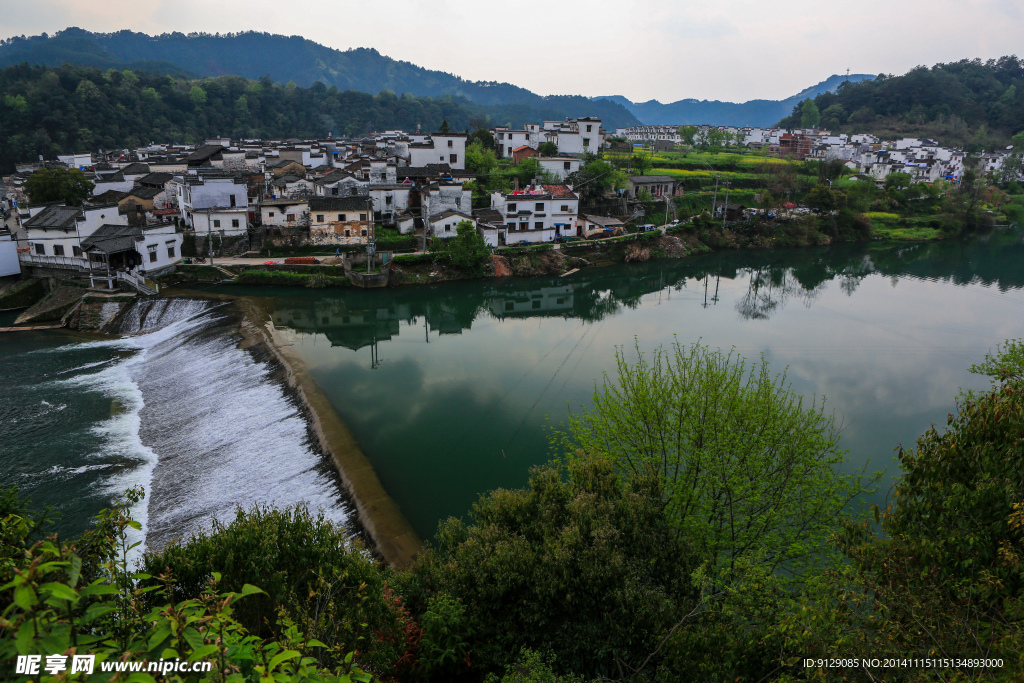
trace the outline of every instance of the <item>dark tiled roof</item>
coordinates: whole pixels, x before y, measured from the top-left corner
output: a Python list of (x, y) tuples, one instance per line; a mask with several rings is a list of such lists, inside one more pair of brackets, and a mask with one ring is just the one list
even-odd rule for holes
[(164, 191), (163, 188), (137, 187), (131, 191), (130, 195), (142, 199), (151, 199), (155, 197), (159, 194)]
[(141, 227), (137, 226), (115, 225), (106, 224), (101, 226), (90, 236), (82, 240), (82, 251), (97, 251), (109, 254), (113, 254), (133, 250), (137, 239), (141, 239), (143, 232)]
[(111, 182), (125, 182), (126, 180), (121, 170), (111, 174), (107, 174), (102, 176), (98, 176), (95, 181), (96, 183)]
[(77, 219), (81, 212), (80, 208), (76, 207), (56, 206), (48, 206), (23, 224), (23, 228), (48, 229), (59, 229), (66, 230), (75, 228)]
[(185, 157), (184, 161), (190, 164), (199, 164), (203, 162), (208, 161), (216, 155), (222, 153), (225, 148), (220, 145), (204, 145)]
[(367, 196), (352, 196), (348, 197), (314, 197), (310, 198), (309, 203), (310, 211), (367, 211), (370, 205)]
[(674, 178), (664, 175), (650, 175), (648, 176), (630, 176), (629, 180), (635, 184), (652, 183), (658, 182), (659, 183), (671, 183), (675, 182)]
[(135, 162), (121, 169), (122, 174), (136, 175), (143, 174), (147, 174), (150, 172), (150, 168), (146, 163)]
[(487, 208), (473, 211), (473, 215), (478, 221), (498, 226), (503, 226), (505, 221), (504, 217), (501, 212), (494, 209)]
[(153, 172), (139, 178), (137, 182), (142, 185), (163, 185), (170, 181), (173, 177), (173, 174), (164, 172)]

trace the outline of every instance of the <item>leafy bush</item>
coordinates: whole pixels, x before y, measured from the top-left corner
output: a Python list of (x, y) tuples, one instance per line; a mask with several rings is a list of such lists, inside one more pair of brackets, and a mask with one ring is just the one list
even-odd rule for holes
[(684, 540), (672, 532), (663, 515), (662, 491), (653, 477), (639, 477), (629, 481), (615, 473), (610, 461), (596, 457), (582, 457), (569, 464), (532, 469), (528, 489), (517, 491), (497, 490), (483, 497), (472, 507), (470, 526), (452, 518), (440, 525), (436, 548), (423, 553), (413, 571), (425, 595), (449, 594), (463, 600), (475, 667), (500, 671), (523, 648), (554, 652), (559, 665), (577, 673), (613, 673), (616, 658), (636, 664), (657, 648), (656, 637), (692, 606), (693, 592), (689, 584), (693, 556)]
[(215, 520), (212, 531), (145, 557), (144, 568), (149, 575), (167, 573), (174, 579), (169, 589), (175, 601), (200, 598), (213, 572), (223, 572), (220, 589), (240, 592), (246, 584), (261, 585), (264, 591), (238, 607), (235, 618), (251, 632), (263, 638), (278, 637), (285, 635), (275, 617), (280, 606), (286, 605), (306, 635), (331, 644), (331, 650), (319, 653), (325, 665), (336, 666), (345, 653), (359, 648), (361, 661), (378, 672), (395, 672), (406, 655), (408, 614), (403, 614), (403, 604), (388, 588), (387, 573), (379, 569), (360, 546), (350, 541), (343, 529), (301, 507), (284, 510), (256, 506), (247, 511), (238, 510), (235, 519), (227, 526)]

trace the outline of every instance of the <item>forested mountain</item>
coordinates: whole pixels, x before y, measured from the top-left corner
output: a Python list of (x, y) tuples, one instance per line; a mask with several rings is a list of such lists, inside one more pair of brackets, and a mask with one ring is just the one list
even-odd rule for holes
[(688, 99), (665, 104), (655, 100), (639, 103), (635, 103), (621, 96), (609, 96), (602, 98), (622, 105), (646, 125), (675, 125), (698, 124), (769, 127), (792, 110), (794, 106), (806, 99), (828, 91), (834, 91), (843, 81), (857, 82), (875, 77), (867, 74), (853, 74), (848, 76), (835, 75), (785, 100), (752, 100), (741, 103)]
[(146, 72), (119, 71), (66, 65), (56, 68), (22, 65), (0, 69), (0, 164), (0, 171), (11, 171), (17, 162), (35, 160), (39, 154), (50, 160), (59, 153), (136, 147), (151, 142), (194, 142), (213, 135), (264, 138), (358, 135), (388, 128), (435, 130), (446, 120), (453, 131), (558, 117), (556, 111), (518, 105), (482, 106), (460, 98), (429, 98), (383, 92), (375, 96), (360, 92), (344, 91), (318, 83), (308, 88), (276, 84), (268, 76), (255, 81), (233, 76), (194, 81)]
[(541, 96), (509, 83), (468, 81), (446, 72), (425, 69), (408, 62), (391, 59), (372, 49), (360, 48), (342, 51), (327, 47), (301, 37), (252, 32), (219, 35), (174, 33), (152, 36), (127, 30), (105, 34), (70, 28), (50, 36), (18, 37), (0, 43), (0, 67), (23, 63), (59, 66), (65, 63), (102, 68), (141, 68), (158, 73), (204, 77), (234, 75), (255, 79), (268, 74), (273, 81), (309, 87), (318, 82), (344, 90), (378, 93), (382, 91), (433, 97), (462, 97), (481, 105), (516, 105), (558, 112), (554, 118), (593, 116), (602, 119), (606, 128), (634, 125), (639, 121), (619, 104), (576, 96)]
[[(874, 80), (840, 85), (835, 93), (822, 93), (813, 99), (821, 118), (820, 126), (834, 130), (928, 136), (937, 138), (945, 144), (960, 145), (970, 150), (991, 149), (1005, 144), (1011, 135), (1024, 130), (1024, 63), (1014, 55), (994, 60), (966, 60), (930, 67), (918, 66), (902, 76), (883, 75)], [(780, 127), (800, 127), (803, 111), (797, 102), (791, 115), (778, 122)]]

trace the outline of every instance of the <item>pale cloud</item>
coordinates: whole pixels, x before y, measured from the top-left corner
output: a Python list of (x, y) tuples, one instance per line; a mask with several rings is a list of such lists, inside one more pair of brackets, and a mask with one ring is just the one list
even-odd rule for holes
[(687, 98), (739, 101), (785, 98), (835, 73), (902, 73), (915, 66), (979, 57), (985, 59), (1018, 52), (1024, 14), (1018, 0), (863, 0), (854, 6), (821, 3), (817, 0), (787, 0), (769, 3), (752, 0), (597, 0), (584, 4), (559, 0), (536, 6), (464, 0), (392, 0), (386, 7), (361, 0), (295, 0), (285, 5), (267, 0), (101, 0), (40, 0), (30, 3), (0, 0), (0, 36), (51, 33), (72, 25), (103, 33), (127, 28), (148, 33), (205, 31), (213, 33), (252, 30), (302, 36), (334, 48), (372, 47), (389, 56), (470, 79), (507, 81), (543, 94), (623, 95), (638, 101), (657, 99), (666, 102)]

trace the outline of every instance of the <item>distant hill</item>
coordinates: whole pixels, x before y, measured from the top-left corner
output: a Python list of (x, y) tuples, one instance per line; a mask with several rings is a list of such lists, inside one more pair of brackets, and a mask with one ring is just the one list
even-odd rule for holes
[(606, 96), (599, 98), (621, 105), (646, 125), (671, 125), (704, 124), (763, 127), (773, 126), (776, 122), (792, 113), (794, 106), (806, 99), (813, 98), (822, 93), (834, 91), (842, 83), (848, 80), (855, 83), (876, 78), (867, 74), (852, 74), (848, 76), (835, 75), (784, 100), (752, 100), (741, 103), (688, 99), (665, 104), (655, 100), (639, 103), (635, 103), (622, 96)]
[[(601, 118), (606, 129), (639, 124), (637, 118), (618, 103), (571, 95), (541, 96), (509, 83), (468, 81), (446, 72), (425, 69), (405, 61), (394, 60), (366, 47), (342, 51), (327, 47), (301, 37), (252, 32), (219, 35), (174, 33), (155, 36), (125, 30), (114, 33), (94, 33), (77, 28), (69, 28), (55, 34), (5, 40), (0, 45), (0, 67), (23, 63), (59, 66), (65, 63), (102, 68), (141, 69), (172, 75), (203, 77), (234, 75), (255, 79), (267, 74), (276, 82), (308, 87), (318, 81), (329, 87), (377, 94), (383, 91), (433, 97), (463, 97), (480, 105), (514, 105), (559, 113), (561, 117), (592, 116)], [(522, 125), (525, 121), (500, 122)]]
[[(816, 95), (814, 101), (821, 115), (821, 125), (834, 130), (848, 132), (871, 132), (885, 136), (910, 135), (935, 138), (946, 144), (965, 147), (968, 151), (987, 150), (1007, 144), (1011, 136), (1024, 130), (1024, 61), (1014, 55), (984, 61), (977, 59), (937, 64), (932, 67), (918, 66), (901, 76), (886, 75)], [(795, 109), (780, 120), (779, 126), (788, 127), (799, 125), (801, 114)]]

